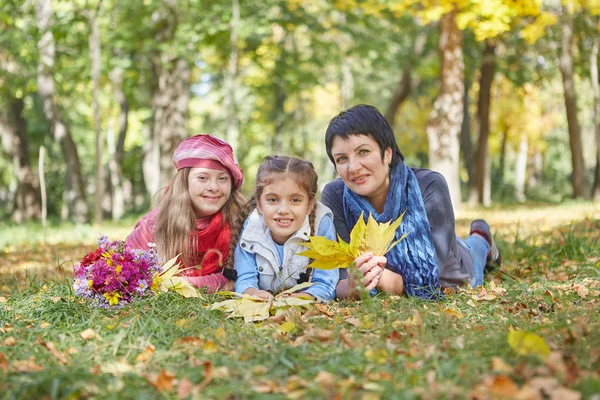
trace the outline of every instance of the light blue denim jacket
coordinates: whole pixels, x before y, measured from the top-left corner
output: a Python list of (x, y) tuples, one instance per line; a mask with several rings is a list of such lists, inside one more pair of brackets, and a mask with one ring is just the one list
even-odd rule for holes
[[(246, 221), (234, 254), (234, 265), (239, 277), (235, 284), (235, 292), (242, 293), (249, 288), (253, 288), (270, 291), (276, 293), (296, 285), (302, 271), (304, 272), (309, 263), (309, 259), (297, 254), (307, 249), (303, 244), (311, 233), (308, 215), (300, 229), (286, 241), (283, 247), (283, 261), (279, 253), (268, 228), (259, 212), (255, 209)], [(324, 302), (335, 298), (335, 290), (339, 277), (339, 269), (325, 270), (314, 269), (310, 281), (315, 284), (304, 291)], [(323, 236), (331, 240), (336, 240), (332, 211), (321, 203), (317, 201), (315, 223), (317, 236)]]

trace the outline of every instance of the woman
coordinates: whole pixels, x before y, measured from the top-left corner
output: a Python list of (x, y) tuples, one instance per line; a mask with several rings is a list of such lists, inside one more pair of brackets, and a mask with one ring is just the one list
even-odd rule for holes
[(440, 287), (455, 286), (467, 283), (475, 287), (482, 284), (484, 270), (500, 266), (500, 254), (494, 242), (488, 224), (482, 220), (473, 221), (470, 235), (465, 241), (455, 235), (455, 221), (448, 186), (441, 174), (427, 169), (411, 169), (404, 164), (404, 158), (398, 147), (391, 127), (376, 108), (366, 105), (358, 105), (333, 117), (328, 126), (325, 139), (327, 153), (341, 178), (326, 185), (322, 194), (322, 202), (333, 211), (336, 230), (342, 239), (349, 241), (349, 233), (363, 211), (365, 219), (371, 213), (379, 223), (394, 220), (406, 211), (403, 221), (396, 233), (396, 239), (409, 232), (408, 236), (384, 256), (368, 253), (356, 258), (354, 267), (358, 272), (349, 275), (345, 270), (340, 270), (340, 280), (336, 288), (338, 298), (358, 297), (357, 279), (370, 291), (378, 290), (400, 295), (404, 294), (434, 299), (439, 293)]

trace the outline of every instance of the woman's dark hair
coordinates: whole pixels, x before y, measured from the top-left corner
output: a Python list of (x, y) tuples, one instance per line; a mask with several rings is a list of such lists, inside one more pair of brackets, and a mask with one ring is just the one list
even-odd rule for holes
[(346, 139), (352, 135), (364, 135), (372, 137), (378, 144), (380, 148), (382, 160), (383, 160), (386, 148), (392, 148), (392, 155), (391, 166), (394, 166), (401, 161), (404, 161), (404, 157), (399, 149), (392, 129), (378, 109), (372, 106), (363, 104), (359, 104), (339, 113), (338, 115), (332, 118), (327, 127), (325, 138), (326, 150), (331, 162), (335, 165), (332, 153), (332, 145), (335, 137), (339, 137)]

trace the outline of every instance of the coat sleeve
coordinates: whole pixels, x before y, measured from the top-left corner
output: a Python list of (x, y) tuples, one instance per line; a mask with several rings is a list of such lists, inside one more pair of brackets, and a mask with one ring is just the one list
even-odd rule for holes
[(227, 284), (229, 280), (225, 277), (221, 272), (211, 274), (202, 276), (183, 276), (187, 281), (193, 285), (199, 288), (206, 287), (208, 293), (214, 293)]
[(247, 289), (252, 288), (258, 289), (258, 274), (255, 254), (244, 251), (241, 247), (238, 241), (234, 254), (234, 267), (238, 275), (235, 285), (235, 292), (243, 294)]
[(127, 237), (125, 241), (129, 247), (134, 249), (149, 250), (148, 243), (154, 243), (154, 236), (156, 219), (158, 215), (158, 209), (154, 209), (139, 220), (136, 224), (133, 230)]

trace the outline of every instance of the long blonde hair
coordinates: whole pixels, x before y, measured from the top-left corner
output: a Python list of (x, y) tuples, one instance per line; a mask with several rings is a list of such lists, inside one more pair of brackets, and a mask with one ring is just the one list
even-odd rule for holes
[[(192, 266), (197, 258), (197, 236), (189, 234), (196, 231), (196, 217), (189, 194), (188, 185), (188, 179), (191, 168), (182, 168), (176, 173), (169, 186), (164, 193), (159, 205), (160, 209), (157, 219), (154, 234), (158, 252), (164, 262), (181, 254), (180, 259), (187, 267)], [(222, 209), (225, 221), (230, 225), (232, 232), (237, 229), (237, 218), (245, 202), (244, 198), (232, 183), (231, 194)], [(232, 255), (230, 251), (223, 265), (229, 268), (233, 268)]]

